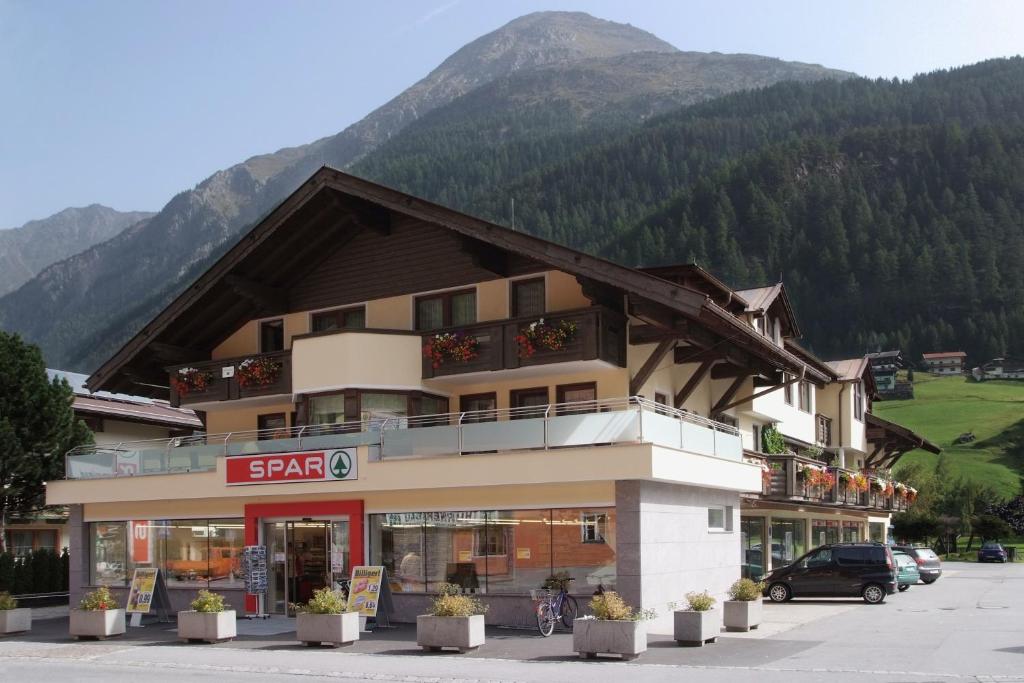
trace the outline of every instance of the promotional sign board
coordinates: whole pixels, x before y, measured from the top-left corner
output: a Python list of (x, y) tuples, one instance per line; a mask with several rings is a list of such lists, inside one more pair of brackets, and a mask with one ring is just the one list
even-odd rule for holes
[(148, 614), (152, 606), (159, 569), (150, 567), (148, 568), (136, 568), (134, 571), (126, 607), (126, 613), (135, 613)]
[(241, 485), (350, 480), (357, 479), (357, 460), (355, 448), (234, 456), (227, 458), (226, 465), (226, 485)]
[(245, 592), (251, 594), (263, 594), (267, 592), (268, 577), (267, 572), (267, 550), (265, 546), (259, 545), (243, 547), (242, 568), (244, 578)]
[(380, 603), (381, 593), (388, 590), (385, 581), (385, 571), (383, 566), (353, 566), (349, 590), (348, 605), (348, 611), (358, 611), (362, 617), (376, 617)]

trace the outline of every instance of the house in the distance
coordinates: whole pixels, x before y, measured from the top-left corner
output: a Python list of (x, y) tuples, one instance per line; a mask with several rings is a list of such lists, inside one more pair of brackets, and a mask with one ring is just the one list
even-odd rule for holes
[(1024, 379), (1024, 360), (1020, 359), (1006, 358), (994, 358), (981, 366), (973, 369), (972, 374), (976, 380), (981, 381), (993, 379)]
[(913, 398), (913, 388), (912, 383), (905, 381), (898, 381), (897, 372), (907, 366), (900, 350), (881, 351), (867, 354), (866, 358), (870, 363), (879, 399), (906, 398)]
[[(76, 418), (81, 419), (93, 433), (95, 443), (124, 453), (116, 462), (122, 474), (134, 474), (132, 458), (136, 452), (131, 444), (142, 440), (165, 439), (189, 435), (198, 430), (202, 430), (203, 425), (193, 410), (171, 407), (168, 401), (139, 396), (101, 391), (92, 393), (85, 386), (87, 375), (51, 369), (47, 369), (49, 377), (66, 379), (74, 394), (73, 408)], [(58, 552), (69, 545), (65, 528), (66, 515), (63, 509), (52, 509), (36, 516), (8, 518), (4, 546), (18, 556), (22, 556), (33, 550), (48, 548)]]
[(959, 375), (964, 373), (965, 365), (966, 353), (962, 351), (955, 351), (951, 352), (944, 352), (926, 353), (922, 354), (925, 368), (929, 373), (939, 375)]

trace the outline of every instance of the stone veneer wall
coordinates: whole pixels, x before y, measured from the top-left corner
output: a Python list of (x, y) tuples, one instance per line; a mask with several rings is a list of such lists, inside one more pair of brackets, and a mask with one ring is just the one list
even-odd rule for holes
[[(642, 609), (656, 609), (659, 615), (648, 627), (652, 633), (672, 633), (671, 602), (684, 603), (686, 592), (707, 590), (721, 602), (726, 596), (727, 589), (740, 575), (740, 495), (735, 492), (648, 481), (616, 481), (617, 543), (617, 584), (619, 592), (627, 602)], [(708, 532), (707, 509), (710, 505), (732, 506), (732, 532)]]

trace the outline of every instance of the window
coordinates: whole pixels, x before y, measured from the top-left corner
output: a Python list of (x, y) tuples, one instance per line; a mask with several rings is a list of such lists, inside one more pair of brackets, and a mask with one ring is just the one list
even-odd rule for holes
[(828, 566), (832, 561), (832, 550), (827, 548), (818, 551), (808, 556), (803, 563), (803, 567), (819, 567)]
[(805, 412), (811, 412), (811, 385), (807, 382), (799, 382), (799, 409)]
[(474, 289), (469, 291), (449, 292), (416, 298), (416, 315), (415, 326), (417, 330), (428, 330), (455, 326), (468, 325), (476, 322), (476, 293)]
[(260, 353), (266, 353), (280, 351), (284, 350), (284, 329), (283, 318), (274, 320), (264, 321), (260, 323)]
[(764, 527), (765, 519), (761, 517), (741, 517), (741, 577), (746, 578), (757, 579), (766, 573), (766, 567), (764, 553)]
[(364, 306), (345, 309), (338, 309), (313, 313), (311, 317), (311, 328), (313, 332), (320, 332), (343, 329), (356, 330), (366, 328), (366, 315)]
[(863, 420), (864, 407), (863, 388), (863, 383), (859, 381), (854, 384), (854, 417), (858, 420)]
[(545, 282), (543, 277), (511, 282), (511, 317), (515, 318), (522, 317), (539, 317), (545, 313)]
[(345, 422), (345, 396), (340, 394), (313, 396), (309, 398), (309, 424), (316, 425), (335, 424)]
[(654, 397), (655, 403), (664, 406), (668, 406), (668, 398), (667, 394), (660, 392), (655, 392)]
[(812, 521), (811, 532), (812, 545), (818, 546), (829, 544), (834, 544), (840, 542), (840, 526), (838, 520), (827, 520), (817, 519)]
[(708, 506), (708, 528), (709, 532), (719, 532), (732, 531), (732, 516), (733, 506)]
[(408, 413), (408, 398), (406, 394), (400, 393), (361, 393), (360, 402), (361, 420), (368, 420), (371, 415), (387, 417), (406, 417)]
[(489, 421), (493, 421), (497, 418), (494, 412), (497, 408), (496, 397), (496, 393), (473, 394), (460, 396), (459, 402), (460, 412), (473, 414), (467, 415), (462, 419), (464, 423), (472, 423)]
[(596, 412), (596, 382), (567, 385), (560, 385), (556, 387), (556, 402), (560, 404), (584, 403), (584, 405), (576, 407), (572, 406), (560, 407), (557, 414), (574, 414), (590, 412)]
[(548, 391), (546, 387), (514, 390), (510, 394), (510, 404), (513, 409), (519, 409), (512, 414), (511, 419), (517, 419), (544, 417), (546, 407), (549, 403)]
[(772, 567), (776, 568), (791, 563), (806, 551), (805, 530), (805, 521), (800, 519), (787, 519), (773, 518), (771, 524), (772, 554)]
[(506, 543), (505, 528), (501, 526), (491, 524), (477, 530), (476, 556), (497, 556), (506, 554)]
[(603, 528), (604, 529), (606, 522), (606, 515), (603, 513), (583, 513), (581, 525), (581, 542), (586, 543), (604, 543), (605, 541)]
[(275, 413), (258, 415), (257, 422), (259, 432), (258, 436), (258, 440), (263, 440), (283, 438), (287, 438), (287, 430), (286, 417), (284, 413)]
[(785, 384), (784, 389), (784, 400), (787, 405), (793, 405), (793, 385), (790, 380), (790, 376), (786, 374), (783, 374), (783, 380)]
[(766, 335), (766, 320), (765, 316), (759, 316), (755, 318), (755, 324), (756, 328), (761, 335)]

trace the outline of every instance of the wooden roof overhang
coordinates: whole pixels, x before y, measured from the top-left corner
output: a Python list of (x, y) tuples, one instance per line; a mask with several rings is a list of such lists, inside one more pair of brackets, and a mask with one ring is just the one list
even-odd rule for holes
[(907, 452), (917, 449), (922, 449), (935, 454), (941, 453), (941, 449), (933, 443), (915, 433), (911, 430), (898, 424), (886, 420), (871, 413), (865, 413), (866, 440), (873, 447), (865, 462), (865, 467), (890, 468)]
[(511, 259), (525, 260), (575, 275), (589, 296), (621, 301), (626, 298), (654, 312), (671, 329), (688, 326), (750, 354), (759, 364), (793, 373), (807, 373), (811, 381), (826, 382), (828, 377), (767, 340), (704, 293), (520, 232), (518, 232), (324, 166), (274, 209), (88, 378), (89, 390), (127, 391), (153, 396), (166, 394), (166, 365), (198, 361), (247, 321), (288, 312), (288, 289), (364, 229), (387, 235), (396, 216), (413, 218), (461, 234), (464, 246), (480, 266), (500, 276)]

